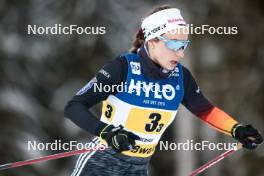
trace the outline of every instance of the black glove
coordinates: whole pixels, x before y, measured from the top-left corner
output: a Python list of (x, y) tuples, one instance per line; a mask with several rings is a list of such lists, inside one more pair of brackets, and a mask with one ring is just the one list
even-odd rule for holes
[(116, 151), (120, 153), (123, 151), (129, 150), (133, 150), (135, 146), (135, 140), (139, 140), (140, 138), (140, 137), (134, 134), (123, 129), (123, 126), (119, 125), (121, 126), (116, 127), (112, 125), (109, 125), (103, 129), (100, 134), (100, 137), (106, 141), (109, 146), (110, 146)]
[(263, 139), (259, 132), (254, 128), (250, 125), (243, 126), (238, 124), (236, 124), (233, 128), (232, 132), (232, 136), (236, 139), (241, 143), (243, 147), (251, 150), (255, 149), (257, 146), (263, 142)]

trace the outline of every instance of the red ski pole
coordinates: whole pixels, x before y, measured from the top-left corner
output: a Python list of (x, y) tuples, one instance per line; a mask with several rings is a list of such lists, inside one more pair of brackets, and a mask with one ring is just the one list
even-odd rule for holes
[(29, 159), (29, 160), (15, 162), (2, 165), (0, 165), (0, 170), (4, 170), (17, 167), (33, 164), (45, 161), (57, 159), (71, 156), (76, 155), (87, 152), (92, 151), (100, 150), (104, 150), (106, 147), (102, 145), (103, 146), (101, 146), (94, 148), (86, 148), (81, 150), (77, 150), (66, 152), (50, 155), (33, 159)]
[(238, 150), (242, 148), (242, 144), (239, 143), (235, 148), (225, 152), (211, 160), (200, 167), (191, 173), (189, 176), (195, 176), (207, 169), (220, 161), (225, 158), (229, 156)]

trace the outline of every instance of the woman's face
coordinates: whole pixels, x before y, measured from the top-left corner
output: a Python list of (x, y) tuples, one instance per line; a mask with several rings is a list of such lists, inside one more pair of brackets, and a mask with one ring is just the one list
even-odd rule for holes
[[(184, 58), (184, 50), (183, 48), (176, 51), (173, 50), (168, 48), (163, 40), (150, 40), (148, 42), (150, 57), (153, 61), (157, 63), (162, 67), (168, 70), (173, 70), (176, 66), (179, 61), (183, 58)], [(188, 34), (180, 33), (175, 34), (168, 32), (162, 36), (168, 39), (175, 40), (188, 40)]]

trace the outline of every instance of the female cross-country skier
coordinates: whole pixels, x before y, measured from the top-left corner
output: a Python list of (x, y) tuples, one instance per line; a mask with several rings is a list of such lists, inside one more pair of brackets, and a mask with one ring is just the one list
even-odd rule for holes
[[(259, 132), (249, 124), (245, 126), (239, 123), (219, 108), (213, 105), (206, 99), (197, 85), (189, 70), (180, 64), (179, 61), (184, 58), (184, 51), (189, 43), (188, 35), (181, 30), (174, 30), (186, 27), (186, 23), (178, 9), (170, 6), (160, 6), (147, 15), (143, 20), (141, 24), (141, 28), (136, 35), (130, 52), (119, 56), (115, 59), (110, 61), (99, 70), (95, 77), (88, 82), (67, 104), (65, 108), (65, 117), (70, 119), (81, 128), (96, 136), (90, 143), (92, 147), (106, 142), (108, 146), (105, 150), (92, 151), (80, 155), (71, 176), (144, 176), (148, 175), (148, 167), (150, 159), (154, 152), (159, 140), (166, 129), (173, 121), (178, 110), (179, 104), (182, 104), (205, 123), (225, 134), (229, 135), (238, 140), (246, 149), (254, 149), (263, 141)], [(102, 112), (100, 120), (94, 116), (89, 110), (93, 105), (103, 101)], [(121, 90), (117, 85), (121, 85), (123, 89)], [(115, 89), (109, 92), (109, 87)]]

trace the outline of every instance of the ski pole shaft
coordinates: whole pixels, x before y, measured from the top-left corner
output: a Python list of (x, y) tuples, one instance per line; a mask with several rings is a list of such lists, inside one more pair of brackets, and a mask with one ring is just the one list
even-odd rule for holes
[(200, 167), (191, 173), (189, 176), (195, 176), (207, 169), (212, 166), (219, 162), (225, 158), (229, 156), (238, 150), (242, 148), (242, 144), (238, 144), (235, 148), (225, 152), (211, 160)]
[(4, 170), (12, 168), (14, 168), (22, 166), (29, 165), (45, 161), (57, 159), (71, 156), (76, 155), (87, 152), (92, 151), (100, 150), (104, 150), (106, 148), (102, 146), (102, 148), (86, 148), (81, 150), (77, 150), (66, 152), (50, 155), (33, 159), (25, 160), (26, 161), (21, 161), (0, 165), (0, 170)]

